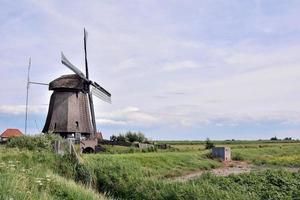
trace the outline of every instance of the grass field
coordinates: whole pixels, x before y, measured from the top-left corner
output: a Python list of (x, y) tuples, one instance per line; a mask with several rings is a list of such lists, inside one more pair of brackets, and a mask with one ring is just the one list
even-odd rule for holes
[[(106, 153), (82, 155), (82, 163), (80, 167), (74, 165), (69, 158), (54, 155), (49, 149), (49, 145), (40, 145), (41, 141), (36, 142), (38, 149), (28, 140), (25, 144), (19, 143), (9, 147), (0, 147), (0, 199), (106, 199), (111, 197), (118, 199), (226, 199), (257, 199), (261, 200), (270, 199), (274, 200), (289, 199), (300, 199), (300, 173), (279, 169), (279, 167), (292, 167), (296, 169), (300, 166), (300, 143), (294, 142), (274, 142), (252, 141), (216, 142), (217, 146), (231, 146), (233, 159), (262, 167), (265, 170), (237, 175), (219, 176), (212, 175), (209, 171), (216, 168), (222, 168), (223, 163), (209, 158), (209, 150), (204, 150), (204, 142), (170, 142), (172, 148), (165, 150), (158, 150), (154, 152), (141, 151), (126, 147), (110, 146)], [(178, 181), (180, 177), (204, 171), (203, 175), (183, 181)], [(91, 182), (90, 187), (84, 186), (81, 178), (90, 178)], [(30, 147), (30, 151), (23, 147)], [(78, 175), (77, 170), (82, 172)], [(16, 146), (21, 148), (12, 148)]]
[[(299, 173), (279, 170), (276, 170), (276, 166), (298, 167), (300, 163), (299, 157), (300, 147), (300, 143), (280, 143), (260, 142), (256, 143), (252, 142), (248, 143), (244, 142), (225, 145), (232, 148), (233, 158), (257, 165), (273, 166), (273, 170), (269, 170), (247, 174), (233, 175), (226, 177), (219, 177), (209, 174), (205, 174), (196, 179), (185, 182), (180, 182), (172, 181), (171, 177), (181, 176), (197, 170), (207, 170), (222, 166), (220, 162), (206, 158), (207, 151), (202, 144), (187, 144), (183, 143), (170, 145), (177, 150), (173, 152), (164, 151), (149, 153), (119, 154), (111, 155), (84, 155), (85, 163), (92, 172), (95, 181), (94, 186), (100, 191), (109, 193), (114, 197), (126, 199), (295, 199), (300, 198), (300, 178)], [(222, 146), (222, 142), (216, 145)]]
[(97, 199), (102, 200), (107, 199), (102, 195), (80, 184), (76, 183), (72, 179), (58, 175), (62, 173), (59, 168), (61, 165), (60, 163), (62, 160), (52, 153), (47, 151), (21, 150), (17, 148), (6, 148), (0, 147), (0, 199), (7, 200), (14, 199), (27, 200), (37, 199), (35, 200), (46, 199), (88, 199), (92, 200)]

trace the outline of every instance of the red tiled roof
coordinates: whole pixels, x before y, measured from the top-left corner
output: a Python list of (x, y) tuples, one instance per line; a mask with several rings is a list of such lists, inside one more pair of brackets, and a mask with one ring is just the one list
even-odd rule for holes
[(14, 137), (18, 137), (23, 136), (23, 133), (18, 129), (8, 129), (4, 131), (1, 135), (1, 137), (6, 138)]

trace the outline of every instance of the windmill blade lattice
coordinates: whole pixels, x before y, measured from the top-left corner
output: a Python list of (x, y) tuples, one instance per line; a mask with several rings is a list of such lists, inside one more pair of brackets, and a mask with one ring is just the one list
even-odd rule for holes
[(111, 96), (109, 96), (105, 93), (104, 93), (100, 90), (94, 86), (92, 84), (91, 89), (91, 93), (95, 96), (108, 103), (111, 103)]

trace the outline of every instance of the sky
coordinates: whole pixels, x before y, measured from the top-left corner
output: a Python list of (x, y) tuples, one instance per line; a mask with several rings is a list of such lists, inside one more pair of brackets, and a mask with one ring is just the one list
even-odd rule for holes
[[(0, 133), (7, 128), (18, 128), (24, 132), (27, 69), (29, 56), (32, 60), (30, 75), (31, 81), (48, 83), (62, 75), (73, 73), (60, 63), (61, 50), (74, 65), (84, 71), (83, 26), (88, 30), (88, 57), (90, 78), (112, 93), (112, 104), (108, 104), (94, 97), (97, 127), (107, 139), (112, 134), (123, 133), (127, 131), (141, 131), (153, 140), (203, 140), (207, 138), (218, 140), (229, 139), (268, 139), (274, 136), (279, 138), (290, 137), (300, 139), (300, 1), (296, 0), (283, 1), (279, 0), (190, 0), (179, 1), (173, 0), (133, 0), (49, 1), (27, 0), (20, 1), (0, 0), (0, 122)], [(29, 107), (28, 134), (40, 133), (44, 125), (51, 94), (47, 86), (37, 85), (30, 85), (29, 96)]]

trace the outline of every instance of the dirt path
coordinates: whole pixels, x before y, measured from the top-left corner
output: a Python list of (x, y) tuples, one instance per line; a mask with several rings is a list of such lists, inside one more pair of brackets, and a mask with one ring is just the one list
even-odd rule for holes
[[(180, 181), (184, 182), (193, 179), (197, 178), (206, 172), (209, 172), (217, 176), (227, 176), (231, 174), (251, 173), (249, 172), (253, 171), (262, 171), (268, 169), (272, 169), (271, 167), (261, 166), (257, 166), (249, 164), (245, 162), (236, 161), (233, 161), (225, 163), (222, 167), (210, 170), (202, 170), (194, 172), (181, 176), (173, 178), (172, 180), (176, 181)], [(278, 168), (275, 169), (284, 169), (292, 172), (296, 172), (300, 170), (300, 168), (282, 167)]]

